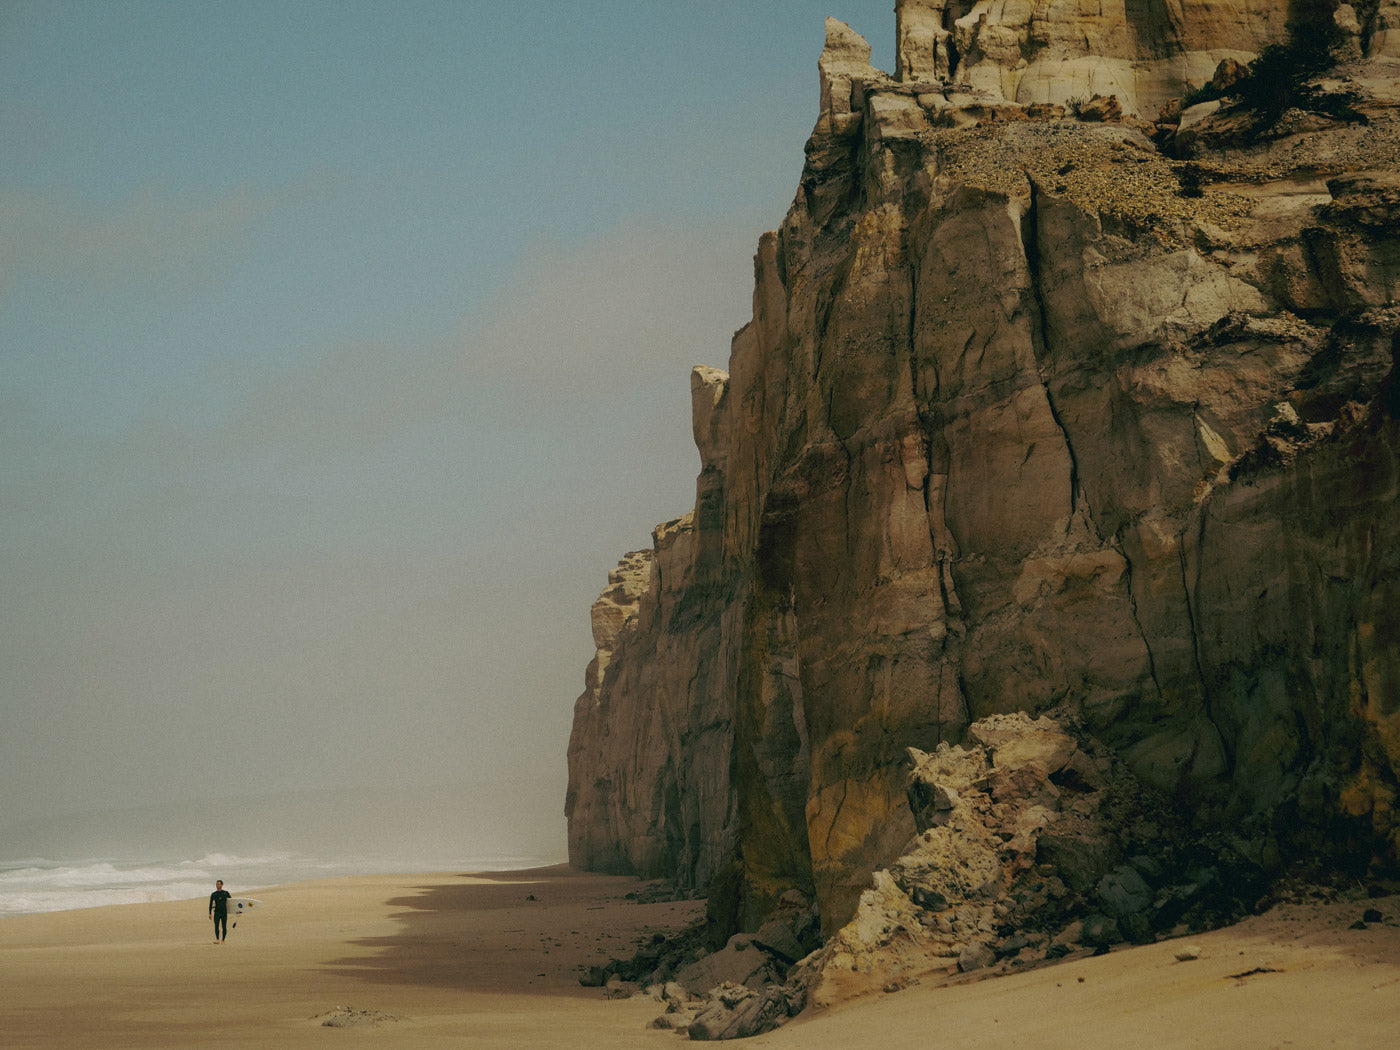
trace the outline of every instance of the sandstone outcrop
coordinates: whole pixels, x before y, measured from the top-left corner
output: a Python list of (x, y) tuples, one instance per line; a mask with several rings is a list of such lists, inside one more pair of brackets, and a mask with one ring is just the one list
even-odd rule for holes
[(860, 898), (853, 919), (789, 974), (788, 999), (823, 1006), (874, 991), (886, 991), (984, 969), (1006, 972), (1073, 955), (1099, 952), (1124, 941), (1144, 942), (1240, 917), (1259, 890), (1257, 867), (1234, 854), (1227, 841), (1202, 839), (1160, 793), (1141, 783), (1113, 753), (1067, 716), (1034, 718), (1020, 713), (992, 716), (969, 727), (966, 746), (940, 743), (932, 754), (910, 748), (909, 800), (918, 832), (889, 868), (878, 870)]
[(1165, 102), (1207, 82), (1220, 62), (1247, 62), (1268, 45), (1286, 43), (1291, 28), (1335, 25), (1351, 38), (1356, 55), (1395, 56), (1397, 18), (1392, 4), (1284, 4), (1271, 0), (1181, 0), (1175, 4), (1143, 5), (1116, 0), (1091, 6), (1062, 2), (1034, 4), (1020, 0), (899, 0), (896, 5), (896, 78), (904, 83), (953, 83), (1022, 105), (1115, 96), (1128, 113), (1147, 118)]
[(907, 796), (917, 832), (889, 868), (875, 871), (850, 921), (822, 944), (815, 940), (816, 918), (800, 894), (788, 893), (775, 913), (755, 934), (734, 934), (722, 949), (698, 955), (699, 928), (661, 947), (654, 944), (589, 976), (588, 984), (622, 990), (648, 984), (647, 994), (666, 1007), (651, 1026), (686, 1031), (695, 1040), (740, 1038), (777, 1027), (810, 1005), (821, 1008), (865, 994), (936, 985), (973, 972), (1007, 973), (1069, 957), (1101, 953), (1124, 941), (1144, 942), (1208, 928), (1242, 916), (1261, 892), (1259, 865), (1237, 854), (1227, 836), (1201, 836), (1164, 796), (1142, 783), (1067, 710), (1049, 716), (995, 715), (969, 726), (966, 745), (938, 744), (933, 753), (908, 748)]
[[(850, 922), (865, 892), (897, 892), (919, 910), (947, 890), (931, 883), (920, 906), (896, 863), (920, 829), (906, 794), (907, 749), (968, 744), (969, 725), (1000, 714), (1062, 711), (1203, 835), (1221, 835), (1264, 873), (1302, 855), (1375, 873), (1400, 868), (1400, 500), (1400, 376), (1400, 124), (1390, 5), (1357, 6), (1352, 57), (1308, 81), (1308, 91), (1345, 98), (1345, 108), (1286, 109), (1273, 124), (1236, 134), (1240, 102), (1218, 98), (1208, 115), (1162, 105), (1167, 92), (1209, 81), (1223, 56), (1247, 65), (1263, 44), (1289, 39), (1283, 3), (1201, 3), (1150, 33), (1125, 11), (1109, 30), (1060, 5), (901, 3), (898, 77), (871, 69), (868, 49), (844, 26), (829, 23), (818, 116), (792, 210), (757, 246), (753, 318), (734, 336), (727, 373), (701, 368), (692, 376), (693, 426), (702, 461), (694, 513), (657, 529), (652, 554), (625, 561), (595, 622), (600, 651), (577, 706), (570, 750), (570, 859), (582, 867), (669, 877), (709, 893), (712, 923), (723, 934), (757, 930), (792, 889), (815, 901), (828, 935)], [(1055, 106), (1054, 70), (1103, 59), (1133, 69), (1132, 88), (1076, 79), (1073, 93), (1115, 96), (1125, 116), (1086, 122)], [(1136, 113), (1195, 137), (1188, 156)], [(1139, 901), (1142, 888), (1123, 870), (1115, 891)], [(1067, 841), (1060, 866), (1095, 866)], [(987, 861), (968, 838), (968, 872)]]

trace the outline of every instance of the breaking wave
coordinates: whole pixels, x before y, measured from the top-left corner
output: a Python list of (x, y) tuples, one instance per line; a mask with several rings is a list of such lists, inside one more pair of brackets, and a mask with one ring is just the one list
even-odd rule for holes
[(239, 895), (285, 883), (360, 874), (458, 869), (463, 870), (506, 870), (548, 862), (536, 858), (492, 856), (465, 863), (408, 864), (385, 859), (325, 861), (281, 852), (254, 857), (211, 852), (196, 859), (128, 862), (99, 858), (72, 863), (56, 863), (39, 857), (0, 862), (0, 917), (15, 915), (117, 905), (206, 898), (213, 889), (215, 879), (223, 879), (227, 888)]

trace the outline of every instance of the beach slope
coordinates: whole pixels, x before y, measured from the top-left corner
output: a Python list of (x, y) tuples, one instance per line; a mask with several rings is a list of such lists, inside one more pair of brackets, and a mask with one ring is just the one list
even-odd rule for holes
[[(0, 919), (0, 1042), (8, 1048), (329, 1047), (659, 1047), (676, 1045), (676, 1035), (644, 1028), (663, 1008), (650, 1000), (611, 1001), (577, 984), (578, 965), (629, 954), (640, 940), (680, 928), (698, 916), (698, 902), (648, 903), (627, 897), (638, 882), (553, 868), (499, 874), (353, 877), (258, 890), (264, 905), (216, 946), (203, 899), (22, 916)], [(995, 979), (947, 987), (917, 986), (794, 1021), (783, 1029), (745, 1042), (752, 1047), (1005, 1047), (1034, 1048), (1368, 1046), (1387, 1045), (1400, 1023), (1400, 899), (1285, 905), (1228, 929)], [(1381, 915), (1352, 929), (1370, 907)]]

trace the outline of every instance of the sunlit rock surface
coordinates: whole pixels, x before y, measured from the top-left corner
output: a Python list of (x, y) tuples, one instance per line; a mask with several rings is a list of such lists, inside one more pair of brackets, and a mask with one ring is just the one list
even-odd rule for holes
[[(1351, 118), (1288, 111), (1276, 126), (1241, 137), (1230, 99), (1197, 121), (1191, 162), (1164, 154), (1133, 115), (1210, 78), (1221, 56), (1245, 60), (1286, 33), (1282, 3), (1188, 3), (1160, 25), (1122, 8), (1088, 17), (1079, 5), (900, 3), (898, 78), (872, 70), (863, 40), (829, 21), (818, 116), (794, 204), (780, 228), (758, 241), (753, 318), (734, 336), (727, 373), (699, 368), (692, 377), (693, 427), (703, 462), (693, 514), (658, 528), (651, 556), (628, 556), (593, 615), (599, 652), (575, 711), (568, 804), (571, 860), (582, 867), (676, 877), (709, 893), (715, 921), (752, 930), (789, 888), (812, 896), (829, 933), (849, 921), (876, 868), (889, 868), (916, 832), (905, 794), (906, 748), (963, 742), (968, 724), (994, 714), (1069, 706), (1142, 782), (1171, 796), (1203, 827), (1225, 828), (1263, 868), (1304, 853), (1393, 870), (1400, 855), (1395, 809), (1400, 751), (1400, 567), (1395, 361), (1400, 353), (1400, 160), (1392, 4), (1361, 11), (1355, 54), (1320, 90), (1349, 93)], [(1030, 103), (1092, 93), (1117, 95), (1125, 117), (1087, 122)]]

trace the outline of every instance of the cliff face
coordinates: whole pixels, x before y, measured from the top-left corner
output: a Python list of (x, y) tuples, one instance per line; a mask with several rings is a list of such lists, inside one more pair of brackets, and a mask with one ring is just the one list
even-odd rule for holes
[(1314, 33), (1319, 23), (1333, 22), (1355, 41), (1350, 45), (1358, 55), (1400, 57), (1400, 7), (1391, 0), (1369, 0), (1342, 7), (1328, 0), (1180, 0), (1158, 3), (1106, 0), (1089, 5), (1063, 0), (1035, 4), (1019, 0), (901, 0), (896, 4), (897, 78), (902, 81), (945, 81), (979, 89), (994, 97), (1023, 104), (1067, 102), (1070, 98), (1115, 95), (1126, 112), (1151, 117), (1164, 102), (1208, 81), (1221, 60), (1249, 61), (1266, 45), (1286, 43), (1291, 32)]
[(1115, 0), (1088, 5), (1060, 0), (1042, 4), (964, 0), (906, 0), (897, 7), (897, 75), (901, 80), (942, 78), (985, 90), (1009, 101), (1062, 103), (1074, 96), (1116, 95), (1128, 112), (1152, 113), (1166, 99), (1183, 94), (1183, 85), (1205, 83), (1222, 59), (1249, 60), (1265, 45), (1284, 41), (1290, 8), (1273, 0), (1179, 0), (1173, 3), (1137, 3)]
[[(1346, 103), (1339, 116), (1289, 109), (1277, 126), (1241, 135), (1230, 105), (1176, 116), (1199, 152), (1189, 165), (1162, 154), (1142, 121), (1079, 122), (1045, 105), (1046, 62), (1096, 70), (1121, 59), (1137, 78), (1118, 97), (1129, 114), (1189, 81), (1199, 86), (1223, 52), (1245, 57), (1285, 37), (1287, 5), (1257, 0), (1104, 13), (1103, 48), (1084, 49), (1099, 23), (1057, 5), (906, 3), (899, 4), (899, 79), (872, 70), (864, 41), (833, 21), (821, 63), (821, 109), (794, 204), (779, 230), (762, 236), (755, 262), (754, 318), (733, 338), (728, 374), (699, 368), (692, 377), (695, 437), (703, 460), (693, 515), (657, 528), (654, 552), (627, 557), (593, 614), (599, 653), (575, 710), (567, 807), (573, 864), (707, 886), (720, 919), (751, 927), (791, 887), (815, 895), (828, 931), (846, 921), (873, 868), (890, 863), (915, 831), (905, 798), (906, 748), (960, 741), (971, 720), (1068, 705), (1141, 776), (1266, 866), (1297, 853), (1336, 852), (1393, 869), (1400, 860), (1395, 804), (1400, 756), (1400, 518), (1397, 502), (1400, 387), (1400, 101), (1385, 9), (1325, 11), (1352, 60), (1314, 85)], [(944, 70), (987, 90), (935, 83)]]

